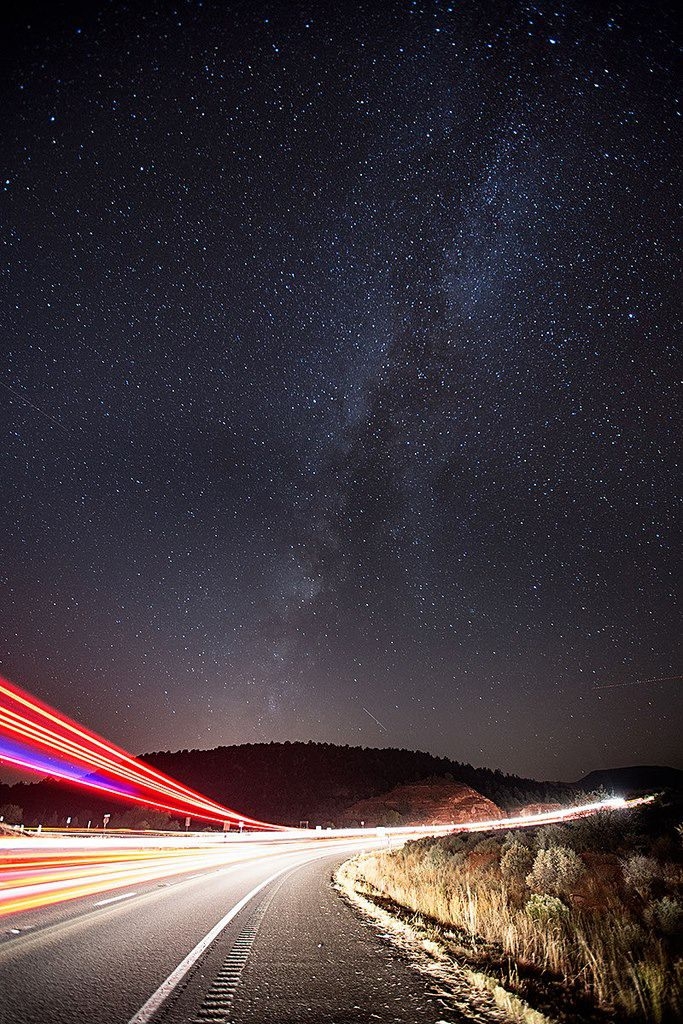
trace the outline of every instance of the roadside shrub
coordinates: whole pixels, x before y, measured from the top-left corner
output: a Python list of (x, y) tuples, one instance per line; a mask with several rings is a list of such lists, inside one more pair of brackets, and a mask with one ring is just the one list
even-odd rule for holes
[(20, 823), (23, 821), (23, 811), (21, 807), (13, 803), (7, 803), (0, 805), (0, 816), (7, 824), (12, 825)]
[(455, 835), (445, 836), (441, 843), (442, 848), (450, 855), (461, 854), (465, 852), (467, 848), (467, 844), (466, 837), (456, 834)]
[(568, 895), (573, 891), (585, 872), (584, 866), (581, 860), (573, 850), (562, 846), (553, 846), (546, 849), (540, 849), (536, 855), (531, 872), (527, 875), (526, 883), (533, 892), (557, 895)]
[(605, 853), (615, 852), (634, 846), (633, 822), (625, 823), (620, 812), (603, 812), (598, 814), (579, 819), (568, 825), (564, 843), (579, 852), (585, 850), (599, 850)]
[(621, 862), (623, 877), (627, 886), (645, 899), (651, 894), (653, 886), (660, 876), (661, 872), (659, 865), (655, 859), (641, 854), (633, 854)]
[(500, 868), (502, 876), (506, 881), (523, 883), (533, 864), (533, 853), (525, 846), (517, 842), (512, 842), (505, 850), (501, 859)]
[(536, 837), (535, 841), (537, 849), (546, 849), (552, 847), (559, 847), (565, 845), (566, 835), (566, 831), (563, 826), (556, 824), (552, 824), (539, 827), (536, 833)]
[(493, 837), (489, 837), (482, 840), (475, 845), (472, 851), (473, 853), (482, 854), (498, 854), (500, 850), (500, 845), (501, 845), (497, 839)]
[(506, 832), (502, 846), (504, 852), (513, 843), (529, 848), (533, 847), (534, 841), (533, 831), (516, 830), (518, 831), (510, 831)]
[(652, 903), (652, 916), (657, 927), (665, 934), (671, 936), (678, 934), (683, 930), (683, 905), (677, 898), (666, 896)]
[(526, 912), (532, 920), (545, 924), (552, 922), (560, 921), (569, 914), (569, 908), (557, 897), (544, 893), (534, 893), (527, 902), (525, 908)]
[(432, 844), (424, 849), (423, 854), (426, 860), (431, 864), (435, 866), (440, 866), (449, 860), (448, 852), (443, 845)]

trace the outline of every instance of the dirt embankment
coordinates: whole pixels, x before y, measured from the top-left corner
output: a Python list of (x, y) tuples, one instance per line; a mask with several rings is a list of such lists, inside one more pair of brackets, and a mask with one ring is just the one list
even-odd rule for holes
[(445, 779), (438, 779), (397, 787), (384, 794), (355, 803), (339, 816), (339, 825), (359, 825), (363, 821), (367, 826), (394, 825), (446, 825), (452, 823), (483, 821), (503, 816), (501, 809), (491, 801), (464, 784)]

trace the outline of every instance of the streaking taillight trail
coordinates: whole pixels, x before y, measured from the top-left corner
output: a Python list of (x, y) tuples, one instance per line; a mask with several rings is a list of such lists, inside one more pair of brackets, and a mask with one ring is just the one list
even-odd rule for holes
[(248, 827), (278, 830), (280, 826), (250, 818), (203, 796), (129, 754), (0, 677), (0, 760), (37, 773), (63, 779), (85, 788), (111, 794), (123, 800), (156, 808), (173, 814), (217, 822), (243, 823)]
[[(0, 917), (102, 893), (148, 884), (158, 879), (233, 867), (247, 861), (310, 851), (323, 840), (331, 852), (349, 849), (349, 844), (381, 843), (452, 831), (473, 832), (562, 822), (594, 813), (624, 809), (655, 799), (650, 796), (627, 801), (619, 797), (522, 816), (474, 822), (388, 828), (303, 831), (252, 819), (209, 799), (151, 767), (0, 677), (0, 760), (89, 789), (110, 794), (122, 800), (212, 822), (238, 823), (261, 832), (229, 839), (216, 833), (182, 835), (176, 833), (114, 834), (71, 831), (29, 836), (11, 831), (0, 839)], [(265, 837), (263, 831), (278, 832), (277, 836)]]

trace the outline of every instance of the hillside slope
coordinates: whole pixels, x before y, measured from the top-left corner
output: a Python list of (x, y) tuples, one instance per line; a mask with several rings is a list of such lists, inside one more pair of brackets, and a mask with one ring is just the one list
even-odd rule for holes
[[(470, 787), (506, 810), (528, 803), (564, 800), (571, 788), (555, 783), (542, 783), (471, 766), (423, 752), (389, 748), (364, 748), (321, 743), (286, 742), (237, 745), (213, 749), (149, 753), (142, 759), (202, 793), (251, 817), (294, 826), (307, 819), (311, 824), (335, 824), (342, 812), (357, 802), (388, 793), (397, 786), (409, 785), (431, 778), (447, 778)], [(50, 780), (35, 784), (0, 785), (0, 804), (13, 803), (24, 809), (24, 823), (64, 824), (66, 816), (78, 817), (80, 824), (100, 820), (103, 812), (113, 812), (112, 822), (133, 823), (132, 811), (123, 818), (114, 798), (105, 798)]]
[(280, 744), (249, 744), (206, 751), (197, 750), (145, 755), (145, 759), (161, 770), (213, 798), (253, 817), (295, 825), (301, 820), (324, 824), (336, 822), (341, 812), (359, 801), (384, 794), (398, 786), (412, 784), (429, 778), (446, 777), (470, 787), (500, 806), (507, 808), (532, 801), (557, 800), (569, 792), (568, 787), (520, 779), (421, 752), (390, 748), (368, 748), (297, 742)]
[(368, 826), (433, 825), (490, 820), (502, 816), (502, 811), (498, 806), (467, 785), (446, 779), (433, 779), (408, 785), (398, 786), (387, 793), (358, 802), (339, 815), (339, 825), (356, 826), (362, 823)]
[[(591, 791), (602, 785), (617, 792), (671, 788), (680, 784), (683, 773), (674, 769), (645, 767), (594, 772), (575, 784), (539, 782), (473, 766), (423, 752), (392, 748), (368, 748), (309, 742), (241, 744), (209, 750), (187, 750), (143, 754), (142, 759), (207, 796), (252, 817), (297, 826), (301, 820), (324, 825), (338, 822), (345, 811), (361, 801), (387, 794), (397, 786), (409, 786), (427, 779), (448, 779), (469, 787), (507, 812), (521, 809), (522, 805), (564, 803), (580, 790)], [(113, 812), (112, 822), (132, 824), (135, 816), (112, 798), (103, 798), (65, 783), (47, 780), (35, 784), (0, 785), (0, 805), (13, 803), (23, 808), (25, 824), (64, 824), (66, 816), (77, 817), (80, 824), (100, 819), (103, 812)]]

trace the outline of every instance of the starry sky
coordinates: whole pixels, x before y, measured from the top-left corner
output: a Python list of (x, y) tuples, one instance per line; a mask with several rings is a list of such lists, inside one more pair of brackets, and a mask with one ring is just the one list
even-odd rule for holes
[(676, 515), (676, 244), (677, 122), (673, 4), (419, 1), (136, 2), (21, 4), (4, 31), (0, 395), (0, 673), (133, 751), (292, 739), (418, 748), (506, 771), (571, 780), (594, 768), (637, 763), (683, 764)]

